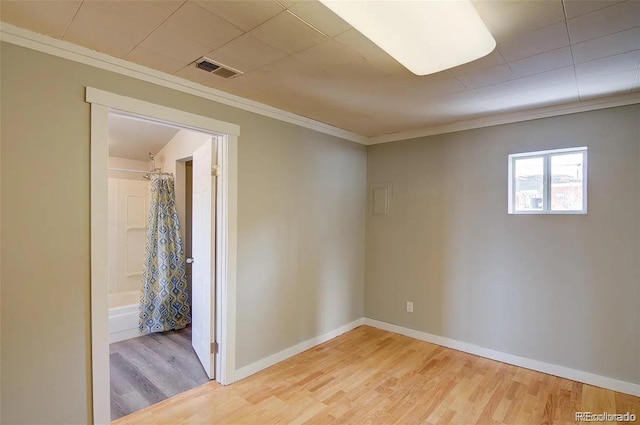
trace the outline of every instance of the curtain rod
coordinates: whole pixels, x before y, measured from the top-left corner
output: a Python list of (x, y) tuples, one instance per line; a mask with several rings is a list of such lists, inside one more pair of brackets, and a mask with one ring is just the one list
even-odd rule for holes
[(172, 173), (157, 171), (153, 171), (137, 170), (133, 169), (117, 168), (108, 168), (109, 171), (122, 172), (138, 173), (143, 174), (154, 174), (172, 176), (174, 175)]

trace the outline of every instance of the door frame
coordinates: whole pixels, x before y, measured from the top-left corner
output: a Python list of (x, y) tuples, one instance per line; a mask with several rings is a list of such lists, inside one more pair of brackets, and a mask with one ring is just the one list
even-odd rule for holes
[(91, 104), (91, 175), (91, 222), (91, 370), (93, 424), (110, 424), (110, 387), (108, 325), (108, 244), (107, 240), (108, 118), (110, 111), (137, 116), (144, 119), (208, 133), (219, 139), (219, 161), (221, 170), (218, 180), (219, 200), (217, 225), (219, 230), (216, 236), (217, 253), (216, 276), (216, 338), (220, 348), (216, 361), (216, 381), (225, 386), (235, 381), (237, 238), (237, 165), (239, 125), (229, 123), (116, 94), (86, 86), (86, 102)]

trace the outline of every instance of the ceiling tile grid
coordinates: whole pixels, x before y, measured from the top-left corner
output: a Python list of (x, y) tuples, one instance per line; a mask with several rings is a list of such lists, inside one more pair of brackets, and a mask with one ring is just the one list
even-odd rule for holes
[[(373, 136), (480, 117), (502, 112), (517, 111), (640, 90), (640, 0), (471, 0), (497, 42), (497, 48), (484, 58), (432, 75), (419, 77), (412, 74), (390, 56), (316, 0), (161, 0), (133, 2), (117, 0), (71, 0), (27, 1), (1, 0), (0, 7), (2, 21), (121, 58), (211, 87), (254, 100), (367, 136)], [(202, 56), (243, 72), (230, 80), (198, 70), (193, 63)]]
[(182, 6), (181, 2), (177, 1), (131, 2), (125, 1), (84, 1), (76, 13), (63, 38), (64, 40), (118, 57), (123, 57), (135, 47), (177, 10)]
[(286, 10), (252, 30), (248, 33), (269, 45), (290, 55), (294, 54), (328, 40), (328, 37), (319, 32), (309, 25)]
[(242, 30), (214, 14), (192, 2), (188, 2), (183, 5), (162, 24), (162, 29), (174, 34), (178, 34), (196, 42), (213, 50), (227, 43), (243, 34)]
[(498, 43), (497, 48), (505, 59), (506, 61), (510, 62), (553, 50), (564, 47), (569, 46), (569, 39), (565, 23), (563, 22), (523, 34), (511, 39)]
[(6, 3), (0, 2), (0, 16), (2, 21), (11, 23), (14, 25), (44, 34), (54, 38), (62, 38), (71, 23), (82, 3), (82, 0), (74, 1), (57, 2), (44, 0), (42, 1), (17, 1), (10, 3)]
[(571, 19), (576, 17), (582, 15), (607, 7), (612, 6), (623, 1), (624, 0), (591, 0), (587, 1), (583, 0), (564, 0), (564, 5), (566, 13), (567, 18)]
[(279, 2), (268, 0), (244, 0), (240, 1), (224, 0), (197, 0), (195, 3), (246, 32), (251, 30), (261, 24), (272, 18), (283, 11), (284, 7)]
[(607, 94), (621, 94), (631, 92), (637, 75), (637, 70), (631, 70), (610, 74), (610, 78), (605, 79), (598, 76), (591, 76), (579, 79), (578, 87), (581, 100), (587, 100)]
[(509, 63), (509, 65), (515, 76), (522, 77), (536, 74), (573, 65), (573, 60), (571, 48), (567, 46), (554, 50), (528, 57)]
[(572, 45), (572, 51), (575, 64), (578, 64), (608, 56), (619, 54), (638, 49), (640, 45), (640, 27), (631, 29), (593, 39), (583, 42), (577, 43)]
[(287, 57), (287, 54), (271, 46), (247, 33), (241, 36), (213, 51), (206, 54), (207, 57), (215, 61), (246, 73), (284, 58)]
[(633, 0), (627, 0), (572, 19), (567, 20), (567, 25), (572, 43), (577, 43), (611, 34), (640, 26), (640, 2)]

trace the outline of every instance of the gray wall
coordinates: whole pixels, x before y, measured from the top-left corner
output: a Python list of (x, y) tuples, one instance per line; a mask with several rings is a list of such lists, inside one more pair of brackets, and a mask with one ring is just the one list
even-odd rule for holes
[(234, 123), (240, 124), (238, 197), (237, 364), (238, 368), (305, 340), (327, 332), (363, 316), (364, 254), (364, 225), (366, 185), (366, 148), (357, 144), (112, 73), (4, 43), (1, 47), (1, 228), (1, 290), (2, 424), (87, 424), (91, 413), (90, 352), (90, 140), (90, 106), (84, 102), (85, 85)]
[[(365, 311), (367, 317), (517, 355), (640, 384), (640, 134), (640, 105), (530, 121), (368, 147), (368, 184), (393, 182), (393, 196), (390, 216), (367, 216)], [(507, 154), (588, 145), (588, 215), (507, 215)], [(407, 300), (414, 302), (414, 314), (405, 312)]]

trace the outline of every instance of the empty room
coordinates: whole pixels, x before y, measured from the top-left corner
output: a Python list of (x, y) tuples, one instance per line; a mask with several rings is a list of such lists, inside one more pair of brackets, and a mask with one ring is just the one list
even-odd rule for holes
[(640, 414), (640, 0), (1, 0), (0, 9), (0, 423), (57, 425), (254, 424), (517, 424), (638, 423)]

